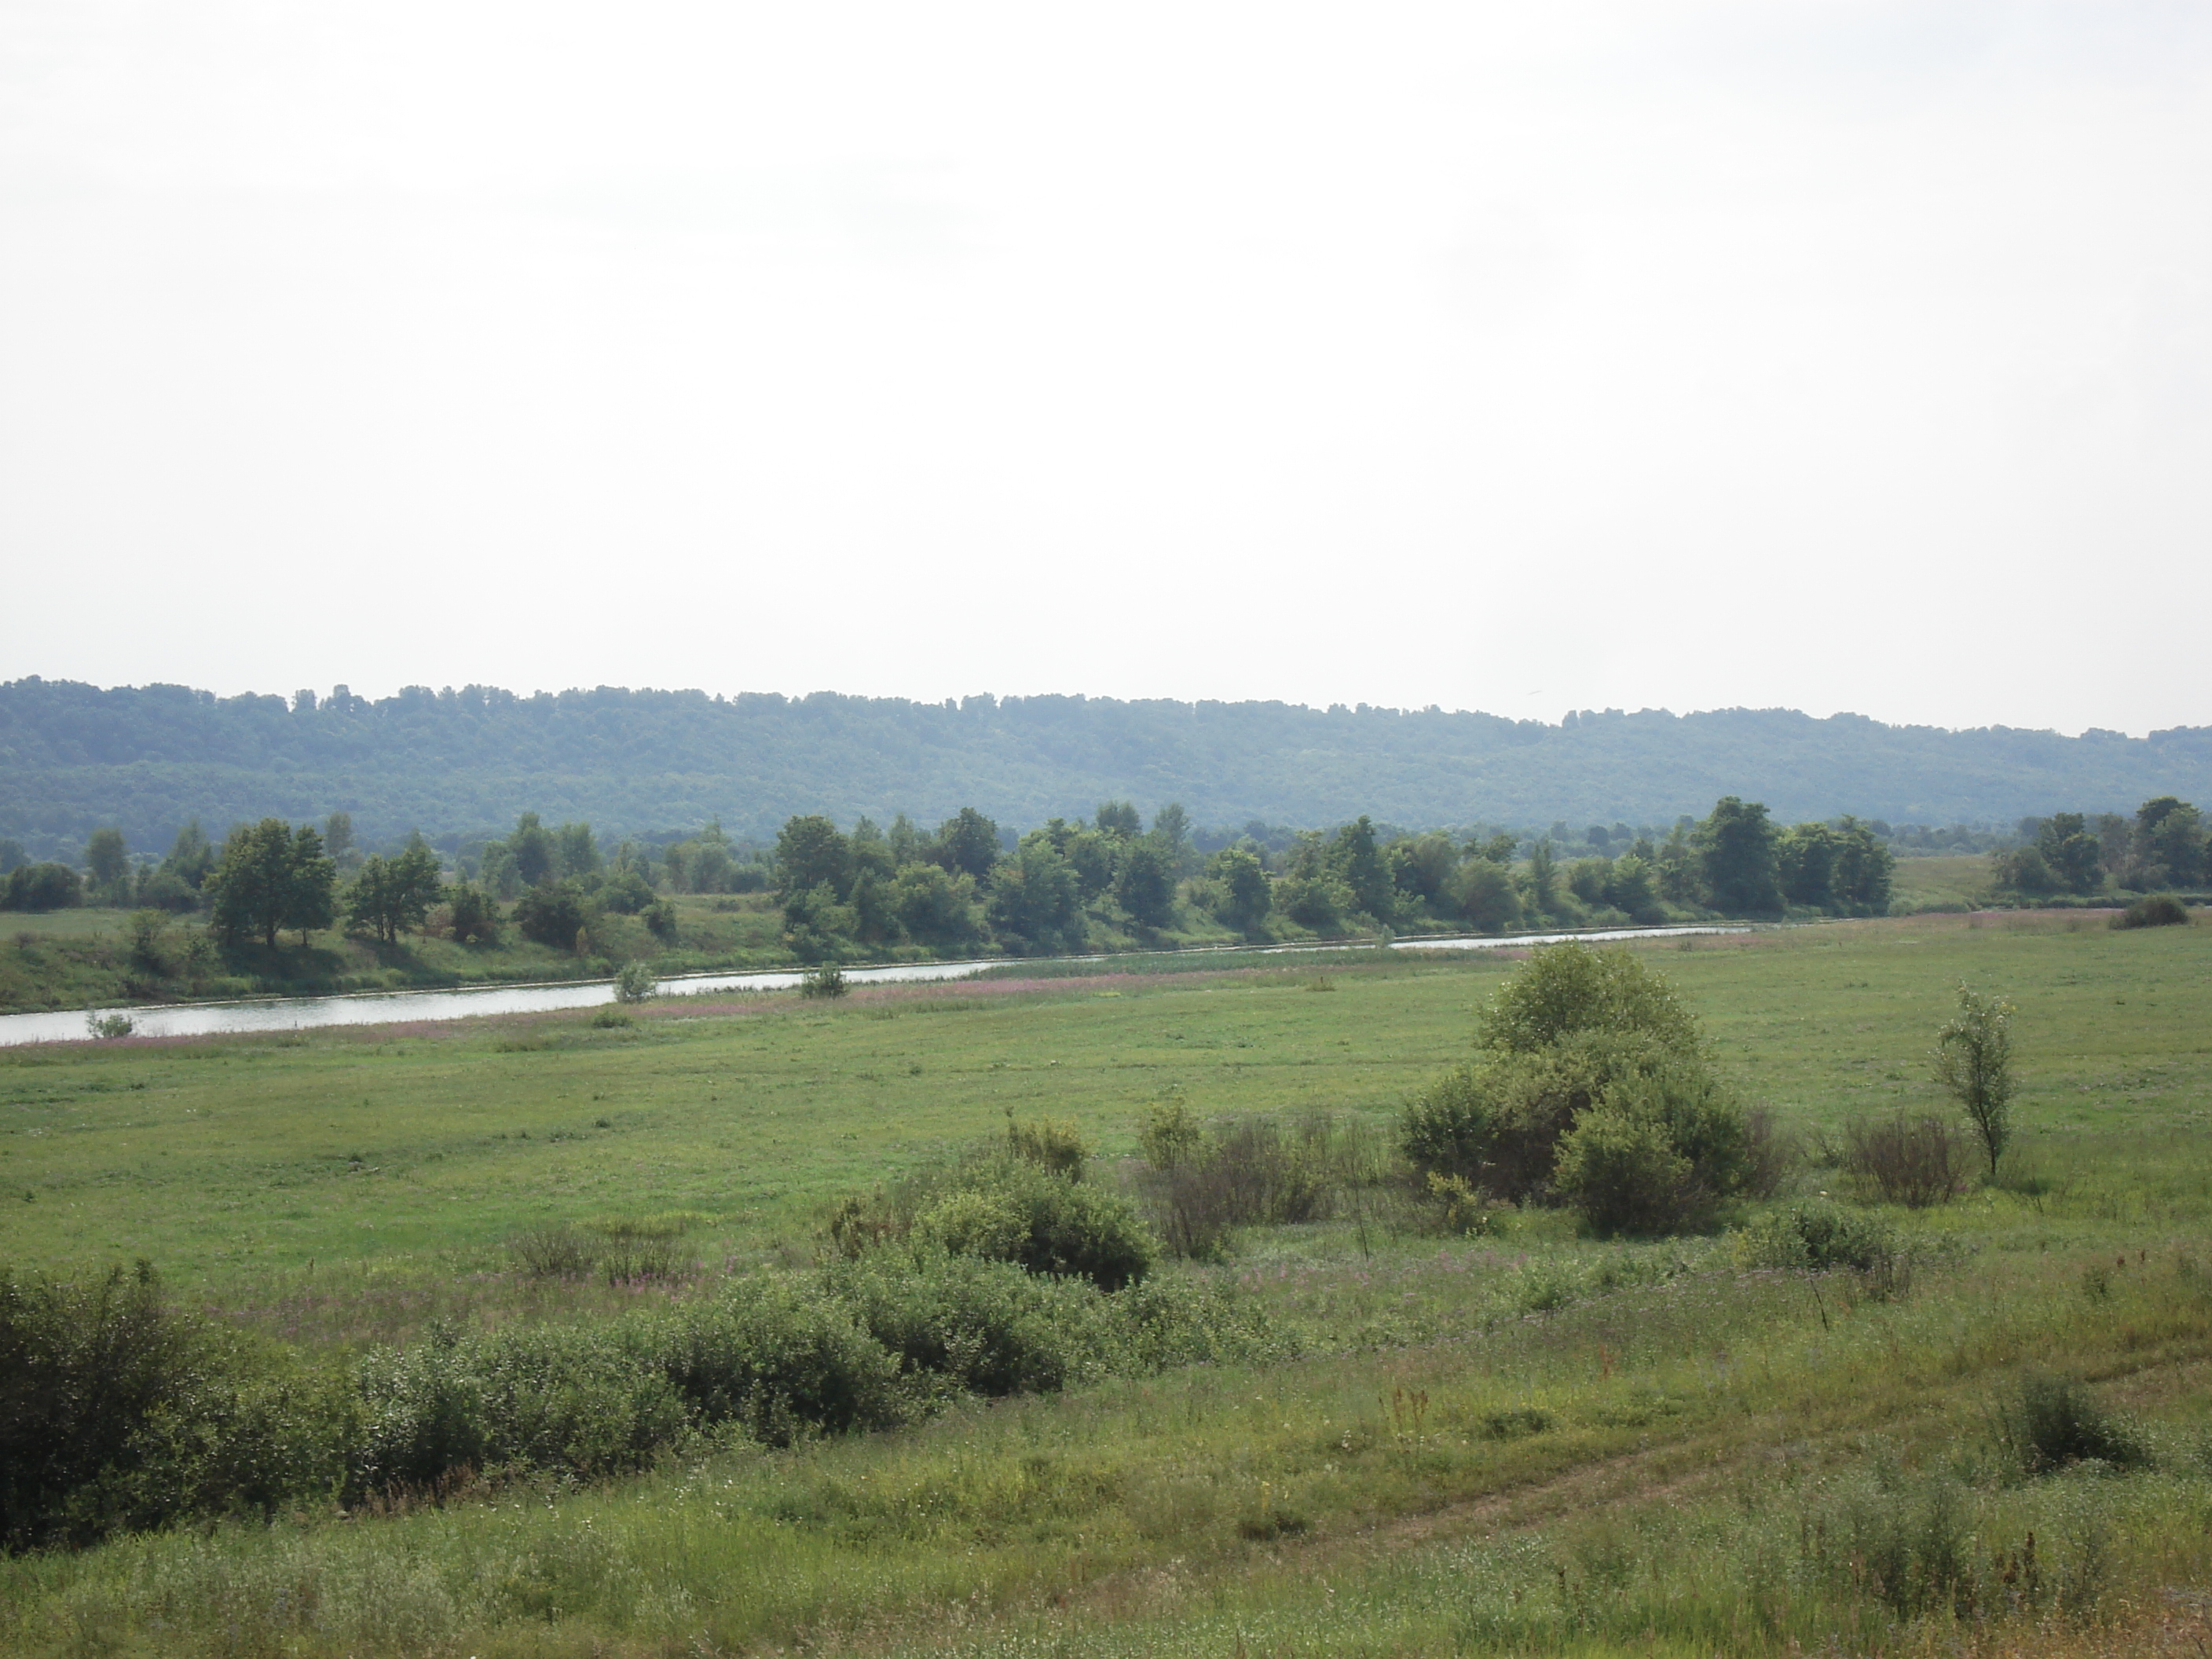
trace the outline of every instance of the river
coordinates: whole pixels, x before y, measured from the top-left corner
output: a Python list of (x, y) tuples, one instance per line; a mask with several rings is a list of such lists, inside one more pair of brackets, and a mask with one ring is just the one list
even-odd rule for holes
[[(286, 1031), (333, 1026), (382, 1024), (582, 1008), (614, 1002), (611, 981), (594, 981), (304, 998), (281, 998), (101, 1010), (129, 1018), (133, 1036), (165, 1037)], [(1748, 932), (1743, 926), (1616, 929), (1588, 933), (1402, 939), (1391, 941), (1389, 948), (1403, 950), (1476, 950), (1522, 947), (1574, 939), (1592, 942)], [(0, 1016), (0, 1046), (94, 1041), (86, 1009)], [(670, 997), (793, 989), (804, 975), (796, 969), (686, 975), (659, 981), (659, 994)], [(852, 984), (950, 981), (975, 976), (988, 969), (1018, 966), (1023, 958), (911, 963), (845, 969), (843, 976)], [(1195, 950), (1185, 953), (1195, 966), (1228, 956), (1248, 957), (1349, 947), (1292, 945)], [(1115, 957), (1037, 958), (1040, 965), (1073, 961), (1109, 964)]]

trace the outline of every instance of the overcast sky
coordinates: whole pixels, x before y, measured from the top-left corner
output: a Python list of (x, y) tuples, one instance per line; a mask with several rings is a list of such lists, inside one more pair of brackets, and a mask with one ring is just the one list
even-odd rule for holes
[(1571, 708), (1786, 706), (1922, 723), (2128, 729), (2212, 722), (2212, 7), (2173, 3), (495, 3), (489, 0), (0, 0), (0, 674), (245, 689), (609, 684), (945, 697), (982, 690), (1469, 707), (1554, 720)]

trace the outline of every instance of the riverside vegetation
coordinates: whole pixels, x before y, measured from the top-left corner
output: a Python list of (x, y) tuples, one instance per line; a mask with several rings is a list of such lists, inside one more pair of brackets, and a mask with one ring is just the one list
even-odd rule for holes
[[(1167, 955), (1042, 980), (1016, 965), (978, 983), (269, 1038), (122, 1043), (0, 1054), (0, 1252), (12, 1269), (0, 1352), (19, 1437), (58, 1352), (112, 1392), (94, 1425), (137, 1439), (125, 1459), (86, 1431), (9, 1445), (0, 1647), (28, 1653), (1358, 1652), (2196, 1652), (2212, 1569), (2210, 930), (2030, 915), (1858, 921), (1602, 956), (1563, 946), (1521, 966), (1339, 950), (1203, 974)], [(2010, 1136), (1994, 1177), (1931, 1060), (1961, 983), (2012, 1002)], [(1623, 1218), (1568, 1142), (1642, 1133), (1661, 1205)]]

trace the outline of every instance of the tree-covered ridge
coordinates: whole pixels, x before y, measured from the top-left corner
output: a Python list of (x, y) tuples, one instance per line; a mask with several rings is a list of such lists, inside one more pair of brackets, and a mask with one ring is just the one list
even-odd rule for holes
[(1824, 819), (1846, 811), (1897, 822), (2003, 823), (2065, 800), (2087, 811), (2127, 811), (2148, 797), (2212, 793), (2212, 727), (2178, 727), (2145, 738), (1991, 728), (1961, 732), (1777, 710), (1572, 714), (1559, 725), (1472, 713), (1046, 696), (925, 703), (817, 693), (803, 698), (599, 688), (524, 696), (494, 688), (410, 689), (374, 702), (345, 691), (225, 698), (179, 686), (112, 688), (27, 678), (0, 686), (0, 830), (46, 857), (82, 847), (93, 828), (116, 824), (138, 846), (167, 842), (183, 826), (351, 812), (366, 841), (387, 843), (416, 826), (464, 836), (499, 833), (524, 805), (628, 835), (719, 820), (734, 834), (763, 841), (794, 813), (886, 821), (902, 809), (933, 822), (969, 804), (999, 821), (1029, 824), (1084, 811), (1100, 799), (1182, 802), (1198, 825), (1341, 823), (1361, 814), (1413, 829), (1485, 823), (1533, 829), (1556, 821), (1665, 824), (1730, 793), (1765, 800), (1783, 821)]

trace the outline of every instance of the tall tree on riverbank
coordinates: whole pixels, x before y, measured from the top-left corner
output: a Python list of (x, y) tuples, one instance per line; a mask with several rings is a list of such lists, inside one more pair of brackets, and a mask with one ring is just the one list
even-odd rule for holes
[(294, 831), (281, 819), (271, 817), (234, 831), (224, 845), (221, 862), (208, 879), (211, 927), (228, 945), (258, 934), (268, 948), (274, 950), (280, 931), (289, 927), (306, 932), (328, 925), (336, 915), (336, 865), (325, 853), (321, 835), (310, 824)]

